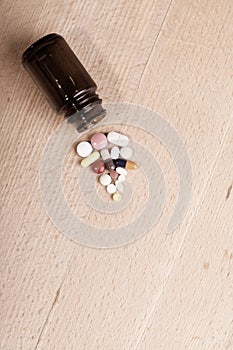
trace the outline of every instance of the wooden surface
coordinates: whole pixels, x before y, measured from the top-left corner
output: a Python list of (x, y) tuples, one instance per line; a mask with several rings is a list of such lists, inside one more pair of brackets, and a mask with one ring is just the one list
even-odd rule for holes
[[(231, 57), (232, 31), (232, 2), (228, 0), (156, 0), (112, 0), (45, 1), (17, 0), (13, 2), (2, 0), (0, 28), (1, 86), (1, 258), (0, 350), (69, 350), (74, 349), (191, 350), (233, 350), (232, 237), (233, 180), (232, 169), (233, 150)], [(111, 250), (92, 249), (75, 244), (57, 231), (45, 213), (40, 194), (38, 173), (42, 151), (49, 136), (63, 120), (55, 115), (23, 69), (20, 61), (23, 50), (36, 39), (50, 32), (57, 32), (64, 36), (98, 84), (101, 97), (106, 101), (123, 101), (141, 104), (158, 112), (175, 128), (184, 141), (192, 161), (193, 173), (193, 195), (187, 215), (182, 223), (170, 237), (165, 235), (167, 220), (173, 209), (177, 186), (176, 172), (168, 155), (155, 140), (148, 140), (147, 146), (154, 149), (164, 170), (167, 183), (166, 209), (158, 224), (143, 238), (125, 247)], [(66, 184), (71, 194), (74, 188)], [(75, 167), (71, 166), (69, 171), (76, 172)]]

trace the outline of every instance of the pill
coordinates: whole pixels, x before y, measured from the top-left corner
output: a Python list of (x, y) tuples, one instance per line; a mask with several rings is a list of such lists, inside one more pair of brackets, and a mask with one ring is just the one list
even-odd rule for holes
[[(128, 147), (122, 147), (120, 150), (120, 154), (122, 158), (127, 159), (128, 159), (132, 156), (133, 150), (132, 152), (132, 148)], [(118, 158), (117, 156), (115, 159)]]
[(79, 156), (84, 158), (89, 156), (92, 152), (93, 150), (92, 146), (89, 142), (83, 141), (79, 143), (78, 144), (76, 148), (76, 150)]
[(119, 147), (115, 146), (111, 149), (111, 154), (110, 154), (112, 159), (116, 159), (119, 158), (120, 151)]
[(106, 168), (109, 170), (114, 170), (115, 168), (115, 163), (114, 165), (112, 158), (111, 160), (110, 154), (108, 149), (104, 149), (100, 151), (101, 155), (102, 158), (105, 163)]
[(127, 146), (129, 142), (129, 140), (127, 136), (113, 131), (114, 132), (109, 132), (107, 136), (107, 140), (111, 143), (118, 146)]
[(111, 177), (113, 182), (115, 182), (117, 179), (119, 175), (116, 171), (112, 170), (110, 171), (110, 175)]
[(121, 200), (121, 196), (120, 193), (116, 192), (115, 192), (112, 197), (114, 201), (120, 201)]
[(109, 159), (111, 159), (111, 157), (108, 149), (104, 148), (106, 149), (102, 149), (100, 152), (101, 156), (104, 162), (105, 161)]
[(127, 170), (126, 169), (121, 167), (117, 167), (116, 170), (117, 173), (121, 175), (127, 175)]
[(99, 174), (103, 173), (105, 169), (105, 165), (103, 161), (100, 159), (96, 160), (92, 165), (92, 169), (95, 173)]
[(119, 175), (118, 180), (118, 181), (123, 182), (124, 182), (126, 178), (125, 179), (125, 175)]
[(114, 163), (116, 167), (120, 167), (125, 168), (128, 170), (135, 170), (139, 167), (138, 166), (135, 162), (128, 160), (117, 158), (119, 159), (114, 160)]
[(124, 186), (122, 182), (118, 180), (115, 182), (116, 189), (120, 192), (123, 193), (124, 189)]
[(109, 194), (112, 194), (116, 192), (116, 186), (113, 184), (109, 184), (106, 189)]
[(91, 143), (93, 148), (97, 150), (100, 150), (105, 148), (107, 144), (107, 140), (106, 136), (102, 133), (98, 133), (94, 134), (91, 138)]
[(105, 161), (105, 165), (106, 169), (108, 169), (110, 171), (115, 169), (115, 165), (112, 159), (108, 159), (110, 160)]
[(100, 183), (104, 186), (108, 186), (111, 182), (112, 180), (110, 176), (111, 175), (106, 174), (102, 174), (104, 175), (101, 175), (99, 179)]
[(84, 158), (81, 162), (81, 166), (85, 168), (92, 164), (98, 159), (100, 158), (100, 153), (97, 151), (95, 151), (88, 156), (89, 157)]

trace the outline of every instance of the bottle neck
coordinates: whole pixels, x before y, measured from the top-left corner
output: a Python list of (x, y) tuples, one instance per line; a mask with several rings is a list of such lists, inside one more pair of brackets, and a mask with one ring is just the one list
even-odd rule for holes
[(65, 118), (67, 118), (78, 111), (82, 110), (84, 108), (88, 108), (90, 105), (95, 104), (100, 104), (103, 102), (102, 101), (96, 93), (96, 89), (95, 87), (91, 87), (91, 88), (86, 89), (79, 92), (71, 98), (70, 98), (68, 103), (63, 107), (61, 113), (65, 115)]
[(102, 105), (102, 101), (95, 92), (95, 88), (91, 88), (82, 91), (75, 95), (63, 109), (62, 113), (65, 113), (65, 118), (67, 118), (68, 123), (72, 124), (78, 132), (82, 132), (90, 128), (104, 118), (106, 114), (106, 112)]

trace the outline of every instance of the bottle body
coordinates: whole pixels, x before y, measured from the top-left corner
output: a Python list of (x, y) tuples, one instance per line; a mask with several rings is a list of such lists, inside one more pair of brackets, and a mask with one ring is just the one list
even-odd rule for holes
[(23, 65), (42, 92), (45, 96), (52, 107), (58, 114), (63, 114), (68, 121), (74, 125), (78, 131), (83, 131), (99, 121), (105, 116), (105, 111), (102, 106), (102, 101), (96, 93), (97, 86), (62, 36), (55, 34), (49, 34), (31, 45), (24, 53), (22, 57), (22, 61)]

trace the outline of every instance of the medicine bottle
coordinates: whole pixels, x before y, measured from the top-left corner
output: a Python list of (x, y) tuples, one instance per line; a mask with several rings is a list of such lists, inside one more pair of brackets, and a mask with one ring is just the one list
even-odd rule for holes
[(32, 78), (45, 96), (52, 107), (59, 114), (63, 114), (69, 123), (73, 124), (77, 131), (81, 132), (89, 128), (104, 118), (106, 113), (102, 105), (102, 101), (96, 93), (97, 86), (62, 36), (53, 33), (41, 38), (29, 47), (22, 55), (22, 64)]

